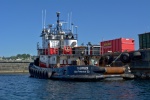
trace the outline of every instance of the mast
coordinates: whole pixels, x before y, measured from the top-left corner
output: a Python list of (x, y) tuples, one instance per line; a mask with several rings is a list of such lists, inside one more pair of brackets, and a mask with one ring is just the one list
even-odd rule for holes
[(56, 12), (57, 16), (57, 31), (59, 34), (60, 30), (60, 22), (59, 18), (60, 16), (60, 12)]
[(62, 51), (64, 47), (63, 46), (64, 43), (62, 31), (61, 27), (62, 27), (60, 24), (60, 18), (59, 20), (60, 14), (60, 12), (56, 12), (57, 16), (57, 24), (56, 28), (57, 30), (57, 34), (61, 35), (60, 36), (59, 41), (60, 42), (59, 45), (59, 55), (62, 54)]

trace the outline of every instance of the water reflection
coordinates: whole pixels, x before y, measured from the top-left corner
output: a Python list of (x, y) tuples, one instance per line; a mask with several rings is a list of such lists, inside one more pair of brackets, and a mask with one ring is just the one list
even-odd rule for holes
[(8, 100), (12, 99), (23, 100), (27, 99), (32, 100), (58, 100), (92, 100), (90, 99), (97, 100), (110, 100), (108, 99), (115, 100), (127, 100), (125, 99), (132, 100), (138, 100), (150, 98), (150, 90), (149, 86), (150, 84), (150, 80), (141, 80), (117, 81), (111, 81), (91, 82), (73, 82), (59, 81), (47, 80), (43, 79), (29, 78), (29, 74), (21, 74), (17, 75), (0, 75), (0, 100)]

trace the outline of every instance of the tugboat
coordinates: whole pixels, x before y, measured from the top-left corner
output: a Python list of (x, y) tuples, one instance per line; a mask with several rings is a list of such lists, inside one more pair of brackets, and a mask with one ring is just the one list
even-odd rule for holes
[(91, 51), (89, 46), (86, 47), (82, 45), (83, 46), (78, 46), (77, 43), (77, 30), (75, 35), (74, 33), (73, 35), (73, 30), (69, 29), (63, 29), (63, 22), (60, 21), (60, 12), (57, 12), (57, 23), (55, 28), (53, 28), (53, 25), (48, 25), (49, 27), (43, 29), (41, 34), (42, 40), (42, 47), (39, 46), (39, 42), (37, 45), (37, 49), (38, 53), (36, 60), (35, 59), (33, 63), (30, 63), (29, 68), (29, 72), (31, 77), (46, 79), (64, 80), (81, 81), (98, 81), (108, 79), (134, 79), (134, 75), (130, 73), (130, 69), (129, 66), (113, 67), (107, 66), (109, 67), (103, 67), (99, 66), (98, 62), (100, 58), (100, 54), (94, 55), (90, 55)]

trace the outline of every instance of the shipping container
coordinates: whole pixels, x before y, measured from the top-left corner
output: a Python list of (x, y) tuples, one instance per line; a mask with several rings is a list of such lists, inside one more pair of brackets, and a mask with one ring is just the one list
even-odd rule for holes
[(145, 49), (150, 48), (150, 32), (145, 32), (147, 33), (139, 34), (139, 49)]
[(134, 43), (134, 39), (128, 38), (117, 38), (119, 39), (115, 39), (106, 41), (103, 41), (99, 44), (101, 45), (100, 54), (104, 54), (110, 52), (119, 52), (130, 51), (134, 51), (135, 50), (134, 46), (135, 44)]

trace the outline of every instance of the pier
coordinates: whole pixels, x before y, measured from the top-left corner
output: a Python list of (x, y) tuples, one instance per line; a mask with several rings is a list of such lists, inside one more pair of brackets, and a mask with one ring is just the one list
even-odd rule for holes
[(32, 62), (34, 61), (31, 60), (27, 60), (29, 61), (0, 61), (0, 73), (28, 73), (28, 65)]

